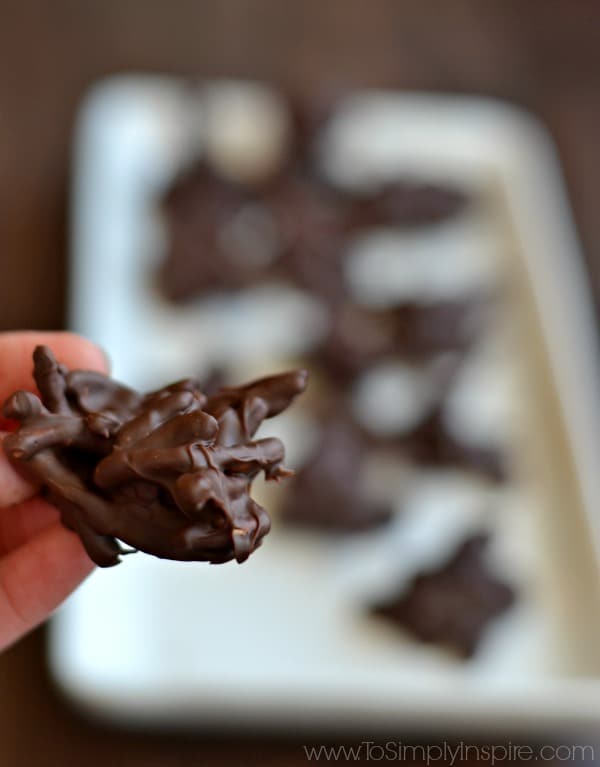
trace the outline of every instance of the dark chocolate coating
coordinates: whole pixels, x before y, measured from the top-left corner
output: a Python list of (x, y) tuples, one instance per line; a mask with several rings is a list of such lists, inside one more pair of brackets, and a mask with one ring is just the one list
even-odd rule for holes
[(498, 483), (506, 481), (508, 477), (508, 468), (505, 454), (495, 447), (483, 445), (477, 446), (468, 444), (452, 434), (444, 420), (441, 406), (436, 408), (413, 432), (405, 437), (398, 438), (396, 442), (417, 464), (429, 466), (453, 466), (470, 470)]
[(244, 561), (259, 545), (271, 526), (267, 512), (250, 497), (251, 483), (260, 471), (274, 481), (291, 473), (283, 468), (284, 448), (278, 438), (251, 440), (263, 420), (279, 414), (305, 389), (307, 375), (301, 370), (261, 379), (240, 387), (223, 389), (207, 399), (193, 379), (186, 379), (144, 396), (97, 372), (71, 371), (58, 364), (48, 347), (37, 347), (34, 353), (34, 376), (42, 399), (25, 390), (14, 393), (4, 404), (4, 416), (21, 421), (18, 430), (5, 438), (4, 447), (9, 459), (41, 485), (43, 494), (60, 509), (63, 524), (78, 533), (90, 557), (100, 566), (114, 566), (123, 552), (119, 542), (162, 558), (216, 562)]
[(445, 352), (457, 352), (464, 355), (481, 331), (486, 319), (487, 303), (480, 298), (468, 297), (461, 300), (439, 301), (432, 303), (407, 302), (391, 309), (377, 311), (364, 309), (347, 301), (333, 313), (330, 330), (323, 342), (314, 352), (315, 359), (339, 385), (346, 386), (352, 383), (356, 377), (370, 367), (386, 358), (396, 358), (416, 362), (423, 362)]
[(288, 108), (292, 132), (287, 153), (270, 175), (252, 183), (236, 182), (224, 178), (204, 159), (199, 160), (176, 179), (162, 200), (168, 233), (167, 253), (160, 272), (160, 285), (166, 296), (173, 301), (184, 301), (213, 290), (236, 291), (273, 277), (282, 277), (322, 298), (333, 307), (346, 298), (342, 264), (351, 237), (358, 232), (375, 227), (420, 226), (444, 220), (460, 212), (468, 200), (461, 190), (408, 179), (387, 182), (360, 193), (334, 185), (323, 174), (311, 148), (335, 110), (335, 103), (330, 99), (320, 103), (288, 99)]
[(369, 529), (389, 521), (393, 512), (392, 506), (378, 505), (365, 496), (361, 471), (366, 452), (364, 443), (359, 432), (347, 416), (337, 415), (324, 424), (321, 440), (315, 452), (306, 465), (299, 470), (293, 480), (282, 515), (287, 523), (302, 526), (311, 526), (326, 530), (351, 532)]
[(398, 350), (395, 337), (395, 328), (393, 318), (389, 313), (368, 311), (349, 302), (345, 302), (333, 313), (329, 330), (323, 341), (315, 350), (312, 356), (325, 373), (340, 387), (349, 387), (361, 373), (381, 360), (394, 355)]
[(489, 304), (483, 297), (468, 296), (460, 300), (441, 300), (431, 303), (420, 303), (416, 302), (404, 303), (391, 310), (394, 324), (396, 349), (405, 358), (423, 359), (445, 351), (466, 351), (478, 337), (486, 322)]
[(378, 226), (386, 223), (397, 226), (412, 227), (433, 224), (447, 219), (459, 213), (467, 204), (467, 197), (460, 189), (418, 181), (413, 179), (405, 179), (386, 183), (355, 203), (354, 210), (355, 228)]
[(373, 612), (407, 631), (423, 642), (443, 645), (464, 657), (472, 656), (488, 623), (504, 611), (514, 602), (515, 596), (512, 589), (495, 578), (486, 567), (483, 556), (487, 542), (486, 535), (478, 535), (465, 541), (447, 563), (436, 570), (417, 575), (409, 586), (388, 602), (374, 608)]
[[(256, 251), (262, 256), (269, 247), (279, 248), (277, 241), (269, 244), (270, 231), (268, 213), (260, 203), (262, 190), (252, 187), (241, 187), (221, 178), (201, 160), (176, 180), (162, 202), (168, 230), (168, 247), (166, 257), (159, 276), (161, 288), (167, 297), (174, 301), (183, 301), (213, 290), (237, 290), (257, 282), (265, 270), (252, 258)], [(227, 236), (234, 226), (242, 230), (238, 236)], [(244, 210), (263, 214), (240, 218)]]
[(177, 180), (163, 202), (169, 236), (166, 258), (160, 273), (160, 284), (167, 297), (174, 301), (183, 301), (215, 290), (236, 291), (275, 277), (286, 280), (321, 297), (328, 303), (336, 304), (345, 293), (341, 266), (348, 227), (352, 227), (351, 212), (345, 195), (308, 175), (286, 174), (253, 186), (237, 184), (219, 177), (204, 161), (200, 161)]

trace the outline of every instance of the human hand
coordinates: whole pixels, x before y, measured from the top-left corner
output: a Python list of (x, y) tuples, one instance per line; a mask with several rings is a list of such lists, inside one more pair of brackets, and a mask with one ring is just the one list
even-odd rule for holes
[[(58, 511), (37, 494), (38, 489), (25, 480), (11, 465), (0, 446), (0, 651), (45, 620), (95, 567), (86, 554), (78, 536), (61, 525)], [(106, 372), (107, 362), (102, 352), (89, 341), (69, 333), (12, 332), (0, 334), (0, 406), (10, 394), (19, 389), (37, 391), (32, 376), (32, 353), (37, 345), (44, 344), (53, 349), (58, 359), (69, 367)], [(0, 414), (0, 444), (10, 427)]]

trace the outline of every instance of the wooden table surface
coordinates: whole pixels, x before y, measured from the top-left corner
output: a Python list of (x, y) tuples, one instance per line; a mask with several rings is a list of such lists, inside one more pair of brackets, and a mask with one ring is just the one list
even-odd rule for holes
[[(85, 89), (100, 77), (127, 70), (215, 76), (234, 75), (262, 78), (291, 87), (362, 85), (477, 93), (508, 99), (529, 108), (549, 126), (559, 150), (596, 297), (600, 296), (600, 222), (597, 199), (600, 187), (600, 3), (588, 0), (55, 0), (0, 0), (0, 329), (63, 327), (66, 288), (70, 145), (74, 118)], [(44, 633), (39, 630), (0, 657), (0, 765), (78, 765), (264, 765), (306, 765), (299, 740), (190, 738), (112, 732), (79, 719), (52, 691), (44, 669)], [(406, 735), (399, 721), (397, 736)]]

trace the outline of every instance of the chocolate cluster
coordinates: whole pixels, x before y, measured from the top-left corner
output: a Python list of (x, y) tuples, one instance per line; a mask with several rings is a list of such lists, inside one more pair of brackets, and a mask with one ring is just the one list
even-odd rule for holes
[(446, 563), (437, 569), (417, 575), (411, 583), (388, 601), (374, 608), (374, 613), (408, 632), (423, 642), (439, 644), (464, 657), (472, 657), (484, 631), (491, 620), (505, 611), (516, 599), (512, 589), (498, 580), (490, 571), (485, 561), (485, 550), (489, 542), (485, 535), (477, 535), (463, 542)]
[(293, 482), (283, 513), (285, 521), (301, 526), (307, 526), (334, 531), (362, 531), (390, 521), (393, 513), (392, 504), (377, 503), (368, 497), (363, 486), (361, 469), (368, 449), (367, 443), (349, 418), (338, 412), (323, 423), (321, 437), (316, 449)]
[(409, 181), (385, 184), (368, 194), (358, 195), (333, 185), (311, 170), (291, 164), (274, 176), (249, 184), (223, 178), (202, 158), (178, 178), (165, 196), (163, 204), (168, 230), (168, 246), (160, 277), (161, 289), (170, 300), (181, 302), (213, 290), (234, 291), (249, 287), (267, 279), (281, 278), (313, 293), (330, 305), (338, 305), (346, 296), (342, 268), (349, 243), (356, 234), (375, 227), (400, 225), (413, 226), (440, 221), (460, 210), (466, 201), (459, 191)]
[(239, 387), (223, 388), (208, 398), (193, 379), (183, 380), (148, 394), (141, 394), (97, 372), (69, 370), (57, 362), (49, 348), (41, 346), (34, 351), (34, 377), (41, 397), (26, 391), (15, 392), (4, 404), (4, 416), (19, 421), (19, 428), (5, 439), (4, 448), (11, 461), (42, 487), (42, 493), (59, 508), (64, 525), (79, 535), (90, 557), (102, 568), (118, 564), (121, 554), (128, 553), (121, 543), (161, 558), (222, 563), (234, 559), (241, 563), (258, 547), (271, 526), (268, 514), (250, 495), (253, 480), (262, 470), (267, 480), (277, 480), (291, 475), (283, 466), (284, 446), (277, 438), (252, 439), (263, 420), (281, 414), (305, 388), (307, 375), (300, 370), (261, 379)]

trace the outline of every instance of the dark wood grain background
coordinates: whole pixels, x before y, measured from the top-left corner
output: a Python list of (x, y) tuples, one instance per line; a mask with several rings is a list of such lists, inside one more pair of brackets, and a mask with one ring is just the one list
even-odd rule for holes
[[(126, 70), (201, 75), (238, 75), (263, 78), (292, 87), (374, 85), (484, 94), (506, 99), (529, 108), (547, 124), (558, 146), (596, 297), (600, 296), (600, 46), (600, 2), (581, 0), (251, 0), (0, 0), (0, 329), (63, 327), (67, 282), (67, 240), (71, 135), (78, 106), (88, 86), (99, 78)], [(306, 765), (298, 740), (192, 738), (111, 732), (83, 721), (57, 698), (45, 676), (42, 629), (0, 657), (0, 764), (12, 767), (47, 765), (233, 765)]]

